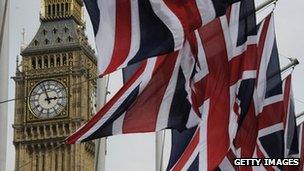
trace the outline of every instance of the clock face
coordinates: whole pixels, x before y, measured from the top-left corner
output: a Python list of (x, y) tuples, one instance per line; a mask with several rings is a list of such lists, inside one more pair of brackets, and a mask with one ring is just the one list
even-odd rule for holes
[(60, 114), (67, 105), (67, 94), (66, 89), (60, 82), (52, 80), (48, 81), (45, 81), (41, 82), (34, 87), (30, 94), (29, 103), (30, 108), (31, 110), (37, 117), (46, 119), (48, 118), (52, 118)]

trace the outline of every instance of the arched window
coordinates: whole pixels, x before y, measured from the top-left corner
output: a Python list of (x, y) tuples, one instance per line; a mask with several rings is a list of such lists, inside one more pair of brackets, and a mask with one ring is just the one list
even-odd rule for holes
[(64, 5), (65, 4), (61, 3), (61, 15), (64, 15)]
[(48, 13), (47, 14), (48, 16), (51, 15), (51, 5), (48, 5)]
[(42, 59), (40, 57), (38, 60), (38, 68), (42, 68)]
[(32, 59), (32, 68), (35, 69), (36, 69), (36, 59)]
[(68, 14), (68, 3), (65, 3), (65, 13)]
[(57, 16), (59, 16), (60, 8), (59, 10), (60, 6), (59, 3), (58, 5), (57, 3)]
[(57, 56), (56, 61), (56, 66), (60, 66), (61, 65), (60, 62), (60, 57)]
[(61, 40), (58, 36), (57, 41), (58, 44), (59, 42), (60, 44)]
[(63, 65), (67, 65), (67, 59), (65, 55), (63, 58)]
[(47, 39), (45, 39), (45, 43), (46, 45), (49, 44), (49, 40)]
[(54, 67), (54, 57), (51, 57), (50, 60), (50, 67)]
[(52, 16), (55, 16), (55, 12), (56, 12), (54, 3), (52, 6)]
[(44, 58), (44, 68), (48, 68), (48, 60), (47, 56), (45, 57)]

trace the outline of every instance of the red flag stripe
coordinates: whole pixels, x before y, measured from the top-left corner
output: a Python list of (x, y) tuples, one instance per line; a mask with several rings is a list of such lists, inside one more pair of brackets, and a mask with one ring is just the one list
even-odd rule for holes
[(159, 69), (155, 71), (152, 78), (149, 83), (143, 91), (139, 96), (136, 101), (129, 109), (125, 115), (123, 126), (123, 133), (142, 132), (150, 132), (155, 130), (159, 108), (162, 102), (163, 96), (165, 92), (173, 72), (178, 55), (178, 52), (176, 52), (166, 57), (171, 59), (170, 60), (166, 60), (160, 65), (162, 65)]
[(128, 55), (130, 49), (131, 43), (131, 5), (130, 0), (119, 0), (121, 1), (116, 1), (116, 12), (115, 39), (114, 48), (112, 56), (116, 59), (112, 59), (105, 72), (108, 73), (115, 71), (125, 60), (125, 59)]
[(116, 95), (107, 103), (106, 104), (96, 115), (94, 115), (92, 119), (68, 138), (66, 142), (68, 144), (73, 144), (82, 136), (96, 124), (119, 99), (135, 82), (142, 74), (144, 71), (146, 67), (147, 62), (144, 62), (141, 66), (136, 72), (125, 85), (122, 89), (120, 89)]
[(190, 157), (194, 154), (195, 149), (199, 147), (198, 145), (200, 140), (200, 128), (198, 127), (193, 137), (189, 143), (187, 147), (182, 155), (174, 166), (173, 165), (172, 171), (179, 171), (183, 169), (187, 162), (189, 162)]

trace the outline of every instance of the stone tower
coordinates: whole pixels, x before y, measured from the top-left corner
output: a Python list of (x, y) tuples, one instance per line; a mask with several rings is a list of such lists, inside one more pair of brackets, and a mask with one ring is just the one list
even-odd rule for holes
[(94, 51), (88, 44), (88, 40), (84, 32), (85, 28), (83, 17), (83, 4), (81, 0), (43, 0), (42, 11), (40, 17), (41, 24), (39, 29), (35, 36), (28, 46), (21, 51), (22, 59), (20, 66), (16, 70), (15, 82), (16, 86), (16, 95), (14, 129), (14, 143), (16, 150), (16, 162), (15, 166), (16, 170), (35, 171), (69, 171), (89, 171), (94, 169), (94, 156), (95, 146), (93, 142), (84, 143), (75, 145), (61, 145), (65, 138), (87, 121), (94, 113), (94, 97), (96, 89), (96, 80), (92, 79), (96, 77), (97, 63)]

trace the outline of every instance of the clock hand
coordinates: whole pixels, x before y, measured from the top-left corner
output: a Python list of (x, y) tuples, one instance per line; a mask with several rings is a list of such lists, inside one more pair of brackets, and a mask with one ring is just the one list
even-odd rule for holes
[(44, 100), (48, 101), (49, 105), (51, 103), (49, 99), (49, 97), (44, 83), (42, 83), (43, 85), (44, 91), (46, 95), (47, 98)]
[(52, 98), (47, 98), (44, 100), (54, 100), (63, 98), (67, 98), (65, 97), (50, 97)]

